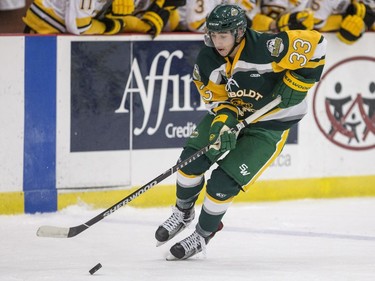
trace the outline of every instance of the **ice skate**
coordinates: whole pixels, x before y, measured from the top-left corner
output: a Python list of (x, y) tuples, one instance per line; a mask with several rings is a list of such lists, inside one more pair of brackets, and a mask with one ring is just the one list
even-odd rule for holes
[(205, 248), (209, 241), (213, 238), (215, 234), (223, 228), (223, 224), (224, 223), (220, 222), (218, 230), (207, 237), (202, 236), (195, 230), (191, 235), (172, 246), (170, 250), (170, 254), (165, 258), (169, 261), (176, 260), (184, 260), (189, 258), (201, 252), (205, 252)]
[(195, 216), (195, 212), (194, 207), (186, 210), (181, 209), (177, 206), (173, 208), (173, 214), (162, 224), (158, 228), (155, 233), (155, 237), (157, 241), (157, 247), (165, 243), (174, 237), (180, 232), (186, 228), (193, 220)]

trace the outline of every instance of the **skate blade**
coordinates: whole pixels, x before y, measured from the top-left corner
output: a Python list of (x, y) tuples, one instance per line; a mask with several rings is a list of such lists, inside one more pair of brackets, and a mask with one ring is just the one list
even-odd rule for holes
[(170, 253), (169, 253), (166, 258), (167, 261), (176, 261), (181, 260), (175, 257), (175, 256)]
[(158, 247), (164, 244), (170, 240), (166, 240), (168, 241), (162, 241), (164, 242), (157, 241), (156, 243), (156, 247)]
[(188, 224), (184, 227), (182, 228), (171, 237), (166, 241), (158, 241), (157, 239), (156, 246), (157, 247), (158, 247), (166, 243), (171, 240), (175, 237), (187, 227), (190, 223)]
[(206, 259), (206, 255), (201, 253), (201, 252), (190, 256), (187, 256), (182, 258), (178, 258), (173, 255), (174, 254), (169, 253), (166, 258), (167, 261), (183, 261), (189, 259)]

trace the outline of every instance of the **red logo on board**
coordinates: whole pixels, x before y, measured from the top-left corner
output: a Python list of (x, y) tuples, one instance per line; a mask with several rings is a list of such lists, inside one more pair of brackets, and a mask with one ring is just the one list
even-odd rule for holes
[(313, 112), (316, 123), (320, 130), (329, 141), (343, 148), (353, 150), (365, 150), (375, 148), (375, 57), (353, 57), (338, 62), (326, 71), (321, 80), (315, 89), (313, 100)]

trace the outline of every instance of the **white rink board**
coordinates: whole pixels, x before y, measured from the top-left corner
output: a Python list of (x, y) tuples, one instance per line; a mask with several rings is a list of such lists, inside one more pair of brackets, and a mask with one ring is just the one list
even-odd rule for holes
[[(314, 102), (319, 103), (323, 93), (334, 98), (335, 83), (340, 82), (343, 89), (342, 96), (350, 96), (354, 99), (358, 93), (370, 99), (375, 99), (375, 95), (371, 90), (370, 84), (375, 82), (373, 62), (369, 59), (350, 62), (343, 67), (332, 70), (333, 78), (329, 76), (320, 86), (318, 98), (314, 100), (315, 87), (309, 91), (309, 114), (299, 123), (298, 144), (287, 145), (281, 155), (271, 167), (261, 176), (260, 180), (294, 179), (375, 175), (373, 160), (375, 156), (375, 149), (348, 149), (331, 142), (320, 130), (314, 117), (314, 110), (322, 110), (321, 106), (314, 106)], [(175, 165), (181, 149), (158, 149), (104, 152), (69, 153), (70, 115), (70, 43), (80, 37), (72, 36), (58, 36), (57, 79), (56, 169), (56, 188), (102, 186), (124, 186), (129, 187), (143, 184)], [(23, 165), (24, 105), (24, 36), (1, 36), (0, 41), (0, 58), (2, 62), (0, 69), (0, 121), (2, 132), (0, 139), (0, 155), (2, 159), (0, 173), (0, 192), (22, 191)], [(325, 71), (345, 60), (358, 57), (375, 58), (375, 54), (371, 46), (375, 46), (375, 33), (366, 33), (359, 43), (350, 46), (344, 45), (338, 41), (334, 34), (324, 34), (328, 40), (328, 50)], [(173, 40), (196, 40), (201, 35), (173, 35)], [(374, 133), (367, 134), (365, 146), (375, 145)], [(109, 37), (89, 36), (84, 40), (106, 41)], [(174, 183), (175, 177), (171, 176), (162, 183), (168, 184)], [(125, 36), (113, 36), (110, 40), (124, 40)], [(132, 40), (145, 40), (143, 36), (133, 36)], [(335, 139), (345, 144), (349, 139)], [(162, 35), (158, 40), (167, 39), (169, 35)], [(356, 146), (354, 138), (350, 145)], [(359, 133), (363, 130), (361, 126)], [(354, 112), (358, 117), (358, 112)]]
[(22, 191), (23, 177), (23, 145), (24, 123), (24, 38), (19, 36), (14, 37), (0, 37), (0, 60), (1, 64), (0, 69), (0, 126), (1, 130), (0, 137), (0, 191)]

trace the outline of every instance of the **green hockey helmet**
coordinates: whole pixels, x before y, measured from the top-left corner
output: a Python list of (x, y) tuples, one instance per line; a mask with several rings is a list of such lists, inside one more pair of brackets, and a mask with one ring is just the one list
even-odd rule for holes
[(247, 26), (247, 18), (244, 10), (237, 5), (225, 4), (220, 4), (213, 9), (206, 17), (206, 30), (207, 30), (205, 38), (206, 45), (213, 47), (212, 41), (210, 39), (210, 32), (224, 32), (228, 31), (232, 32), (236, 40), (238, 39), (238, 30), (245, 30)]

